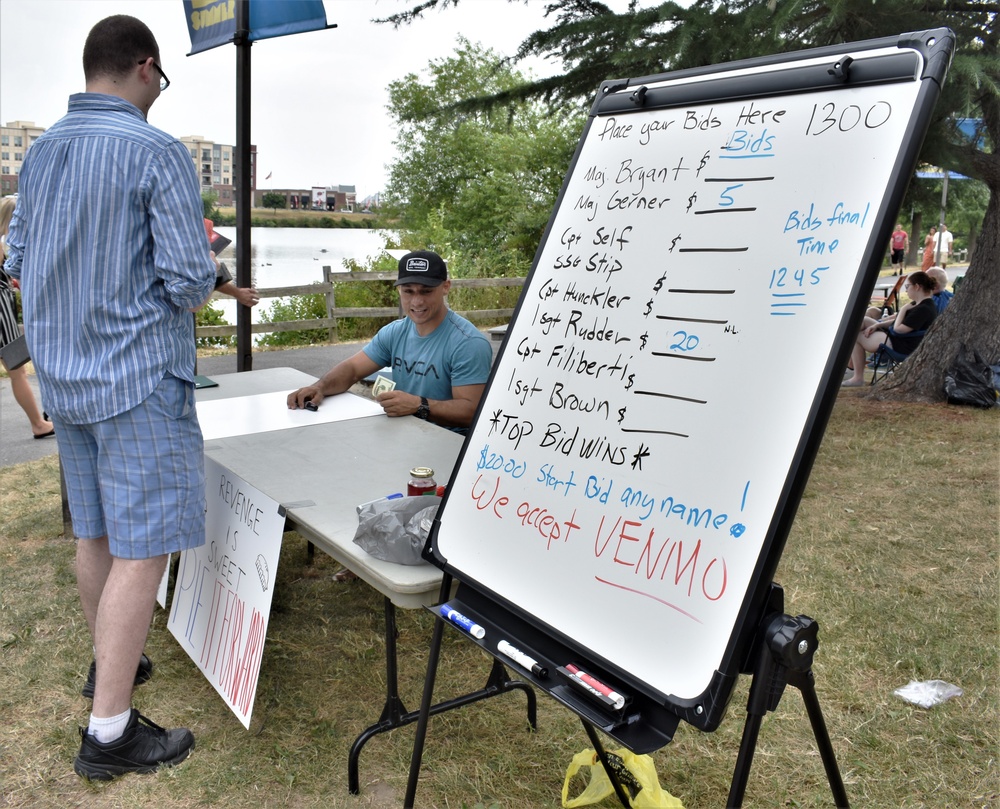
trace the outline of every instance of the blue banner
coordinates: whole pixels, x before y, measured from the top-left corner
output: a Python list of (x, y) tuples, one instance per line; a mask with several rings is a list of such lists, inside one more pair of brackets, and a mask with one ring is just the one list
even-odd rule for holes
[[(322, 0), (247, 0), (249, 7), (250, 40), (254, 41), (327, 28), (326, 14)], [(236, 22), (236, 0), (182, 0), (192, 45), (191, 54), (198, 53), (232, 42), (234, 38)]]

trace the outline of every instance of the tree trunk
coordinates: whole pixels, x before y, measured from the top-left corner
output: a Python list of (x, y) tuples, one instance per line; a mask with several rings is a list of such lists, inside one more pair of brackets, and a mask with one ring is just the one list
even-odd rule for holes
[(952, 363), (962, 343), (978, 351), (981, 357), (991, 365), (1000, 362), (1000, 193), (993, 189), (967, 274), (957, 293), (946, 310), (936, 319), (916, 350), (893, 374), (872, 388), (871, 397), (881, 400), (940, 402), (945, 400), (944, 385), (945, 372)]

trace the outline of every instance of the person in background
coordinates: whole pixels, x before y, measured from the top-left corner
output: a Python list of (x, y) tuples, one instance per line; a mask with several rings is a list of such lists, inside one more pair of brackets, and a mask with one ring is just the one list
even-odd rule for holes
[(952, 254), (953, 242), (953, 235), (948, 229), (946, 225), (942, 223), (940, 230), (936, 235), (934, 251), (934, 264), (941, 267), (943, 269), (947, 269), (947, 264)]
[(242, 305), (251, 308), (259, 303), (260, 298), (259, 293), (254, 287), (237, 287), (234, 281), (227, 281), (219, 286), (216, 290), (221, 293), (234, 298)]
[[(0, 347), (7, 345), (20, 337), (21, 333), (17, 319), (14, 287), (15, 283), (2, 269), (6, 253), (6, 237), (16, 203), (15, 197), (8, 196), (0, 199)], [(11, 382), (11, 388), (14, 398), (29, 420), (34, 438), (39, 439), (55, 436), (54, 427), (38, 405), (28, 379), (27, 369), (24, 365), (11, 369), (4, 360), (0, 360), (6, 370)]]
[[(238, 287), (233, 280), (227, 280), (217, 286), (215, 291), (234, 298), (242, 305), (250, 308), (259, 303), (260, 297), (255, 287)], [(203, 220), (213, 258), (230, 244), (230, 240), (222, 237), (214, 231), (214, 224), (211, 219), (205, 218)], [(226, 265), (221, 265), (220, 270), (229, 276), (228, 270), (221, 270)], [(222, 242), (217, 241), (221, 238)]]
[(924, 244), (921, 269), (924, 273), (935, 264), (934, 259), (934, 253), (937, 229), (936, 226), (931, 226), (924, 240)]
[[(934, 285), (933, 298), (938, 314), (942, 313), (953, 297), (953, 293), (947, 290), (948, 280), (947, 274), (941, 267), (931, 267), (926, 273), (931, 279)], [(880, 311), (877, 307), (871, 307), (866, 312), (866, 316), (876, 321), (878, 325), (883, 326), (891, 325), (898, 318), (898, 313), (893, 313), (883, 317), (879, 317)]]
[(395, 389), (379, 394), (378, 401), (388, 416), (396, 417), (412, 415), (464, 434), (471, 423), (488, 379), (492, 362), (492, 350), (488, 340), (472, 323), (449, 309), (446, 298), (451, 285), (444, 260), (431, 250), (407, 253), (399, 261), (396, 285), (405, 317), (383, 327), (363, 350), (335, 366), (315, 384), (301, 388), (288, 395), (287, 406), (291, 409), (305, 408), (307, 402), (318, 408), (325, 397), (344, 393), (355, 383), (384, 367), (391, 368)]
[(897, 223), (891, 237), (890, 243), (891, 255), (891, 263), (894, 275), (902, 275), (905, 269), (905, 255), (908, 248), (909, 237), (907, 232), (903, 228), (901, 223)]
[(933, 297), (938, 314), (942, 313), (952, 300), (954, 293), (947, 289), (949, 281), (947, 274), (943, 268), (939, 267), (932, 267), (926, 272), (935, 284)]
[(911, 300), (902, 306), (891, 324), (887, 322), (878, 322), (866, 317), (864, 321), (851, 356), (852, 375), (842, 382), (842, 387), (859, 387), (864, 385), (865, 352), (873, 352), (884, 343), (900, 354), (907, 355), (914, 351), (922, 338), (922, 332), (931, 326), (938, 313), (933, 299), (934, 282), (925, 272), (917, 271), (908, 276), (903, 289)]
[(143, 650), (168, 553), (202, 545), (205, 540), (204, 446), (194, 404), (195, 345), (191, 337), (191, 312), (207, 302), (218, 274), (206, 246), (199, 182), (185, 145), (147, 123), (148, 110), (169, 85), (155, 37), (146, 25), (132, 16), (118, 15), (103, 19), (90, 30), (82, 52), (86, 92), (70, 96), (68, 113), (38, 138), (27, 153), (19, 177), (20, 194), (11, 225), (6, 269), (21, 285), (26, 336), (45, 403), (55, 426), (76, 542), (76, 574), (81, 603), (93, 640), (95, 656), (83, 693), (93, 692), (92, 712), (73, 768), (86, 779), (108, 780), (129, 772), (146, 773), (181, 762), (194, 746), (194, 735), (185, 728), (165, 730), (131, 708), (132, 687), (150, 677), (152, 665)]

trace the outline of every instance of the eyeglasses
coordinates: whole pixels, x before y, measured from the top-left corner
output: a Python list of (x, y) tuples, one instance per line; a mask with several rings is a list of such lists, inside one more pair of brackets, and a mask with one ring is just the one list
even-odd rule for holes
[[(161, 92), (166, 90), (170, 85), (170, 81), (160, 66), (154, 61), (152, 63), (154, 68), (159, 72), (161, 78), (160, 81), (160, 88)], [(146, 60), (139, 60), (138, 64), (145, 64)]]

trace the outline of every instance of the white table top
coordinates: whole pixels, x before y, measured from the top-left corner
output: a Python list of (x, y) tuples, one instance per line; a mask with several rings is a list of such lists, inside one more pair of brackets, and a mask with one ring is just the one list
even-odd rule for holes
[(218, 383), (217, 387), (200, 388), (196, 392), (196, 398), (198, 402), (242, 396), (298, 389), (316, 381), (315, 377), (292, 368), (280, 367), (240, 373), (216, 374), (207, 378)]
[[(358, 523), (356, 505), (405, 489), (411, 467), (432, 466), (438, 484), (447, 482), (462, 445), (463, 436), (412, 417), (371, 416), (347, 420), (205, 441), (205, 453), (286, 507), (287, 515), (295, 530), (392, 600), (398, 607), (413, 608), (435, 602), (441, 581), (442, 571), (426, 562), (411, 567), (377, 560), (352, 542)], [(296, 388), (315, 380), (292, 369), (268, 369), (260, 371), (212, 376), (220, 387), (198, 390), (199, 401), (208, 394), (213, 400), (232, 395), (252, 395)]]

